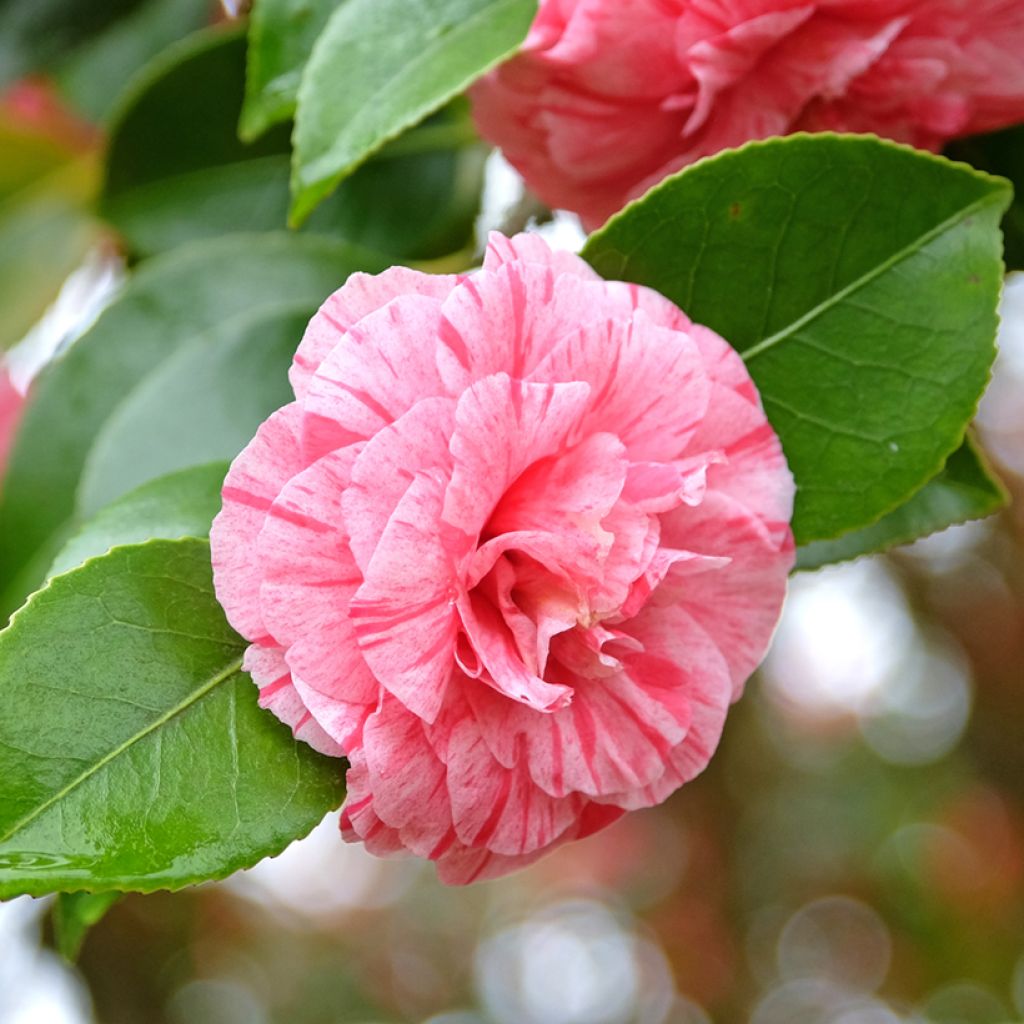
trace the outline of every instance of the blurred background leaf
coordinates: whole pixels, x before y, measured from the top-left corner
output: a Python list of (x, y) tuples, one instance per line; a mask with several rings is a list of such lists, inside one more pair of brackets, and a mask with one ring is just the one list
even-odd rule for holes
[[(170, 48), (153, 61), (122, 98), (112, 126), (101, 205), (103, 214), (123, 235), (137, 256), (153, 255), (194, 239), (244, 230), (270, 230), (287, 226), (290, 124), (281, 124), (250, 145), (236, 135), (244, 88), (246, 43), (241, 26), (208, 29)], [(402, 259), (439, 257), (469, 244), (481, 197), (484, 150), (473, 132), (465, 105), (451, 107), (357, 172), (305, 225), (306, 232), (340, 237)]]
[[(333, 240), (280, 234), (232, 236), (192, 244), (142, 266), (91, 329), (40, 377), (17, 436), (0, 500), (0, 579), (4, 587), (0, 608), (8, 615), (39, 582), (75, 523), (76, 493), (93, 443), (120, 403), (147, 377), (182, 348), (240, 316), (254, 317), (283, 303), (306, 304), (310, 313), (355, 270), (380, 271), (386, 264), (381, 258)], [(194, 462), (208, 462), (211, 456), (198, 454)], [(287, 387), (284, 375), (273, 386)], [(215, 457), (232, 455), (222, 450)]]

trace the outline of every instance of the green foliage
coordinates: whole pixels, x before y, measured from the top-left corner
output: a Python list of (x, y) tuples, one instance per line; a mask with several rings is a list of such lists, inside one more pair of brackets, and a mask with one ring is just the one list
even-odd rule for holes
[(226, 319), (181, 347), (150, 372), (114, 411), (97, 434), (82, 473), (77, 500), (79, 515), (84, 520), (140, 484), (191, 465), (234, 457), (247, 444), (263, 420), (292, 398), (287, 372), (293, 353), (315, 306), (302, 302), (267, 308)]
[(118, 899), (120, 894), (115, 892), (97, 892), (59, 893), (55, 902), (52, 916), (55, 944), (59, 952), (69, 961), (75, 961), (89, 929), (98, 922)]
[(271, 126), (294, 117), (300, 79), (315, 42), (334, 11), (345, 0), (257, 0), (253, 7), (249, 22), (246, 94), (240, 122), (240, 131), (244, 139), (255, 138)]
[[(242, 107), (245, 73), (245, 39), (238, 27), (202, 31), (172, 47), (153, 61), (123, 98), (112, 126), (101, 207), (106, 218), (124, 235), (137, 255), (145, 256), (171, 249), (190, 240), (244, 230), (271, 230), (286, 227), (290, 157), (289, 126), (283, 124), (250, 145), (239, 140), (236, 129)], [(362, 168), (304, 227), (310, 232), (335, 236), (404, 258), (431, 258), (464, 247), (471, 235), (482, 186), (483, 149), (466, 129), (468, 114), (453, 108), (438, 115), (432, 134), (425, 129), (403, 142), (404, 152), (385, 155)]]
[(56, 78), (66, 101), (90, 120), (105, 121), (127, 81), (153, 57), (176, 40), (206, 24), (212, 11), (210, 0), (149, 0), (76, 49), (57, 69)]
[(953, 159), (964, 161), (979, 169), (1008, 178), (1015, 186), (1015, 198), (1006, 214), (1002, 225), (1005, 241), (1005, 259), (1008, 270), (1024, 270), (1024, 126), (1016, 126), (1003, 131), (961, 140), (950, 145), (945, 152)]
[(701, 162), (659, 185), (590, 238), (583, 254), (603, 275), (651, 285), (681, 306), (695, 321), (715, 328), (743, 354), (799, 485), (793, 526), (798, 543), (834, 538), (873, 523), (905, 501), (938, 472), (958, 445), (986, 384), (995, 351), (996, 308), (1002, 277), (999, 220), (1012, 195), (1006, 182), (932, 156), (870, 138), (818, 135), (769, 140)]
[(152, 538), (173, 539), (187, 537), (208, 537), (211, 522), (221, 506), (220, 489), (228, 468), (228, 462), (218, 462), (206, 465), (197, 465), (150, 480), (112, 503), (87, 522), (64, 546), (49, 570), (48, 576), (59, 575), (116, 546), (140, 543)]
[(240, 668), (243, 642), (227, 625), (213, 593), (208, 544), (189, 539), (118, 548), (53, 581), (30, 601), (0, 636), (0, 685), (6, 708), (0, 728), (0, 898), (54, 891), (171, 889), (226, 874), (281, 851), (288, 842), (308, 832), (343, 797), (342, 762), (318, 755), (257, 706), (257, 691)]
[(969, 437), (950, 457), (942, 471), (906, 502), (870, 526), (845, 534), (837, 539), (817, 541), (803, 546), (798, 550), (797, 569), (814, 569), (906, 543), (953, 525), (991, 515), (1007, 503), (1007, 492), (984, 463), (981, 453)]
[(347, 0), (334, 14), (317, 40), (300, 84), (296, 118), (292, 218), (301, 223), (342, 180), (382, 146), (463, 91), (471, 82), (511, 53), (522, 42), (537, 9), (536, 0), (422, 0), (414, 5), (401, 0)]
[[(309, 313), (355, 269), (378, 271), (384, 267), (379, 258), (326, 239), (272, 234), (230, 237), (184, 247), (144, 265), (93, 327), (36, 382), (34, 398), (22, 422), (0, 498), (0, 580), (6, 588), (0, 599), (3, 610), (11, 610), (42, 577), (74, 520), (79, 482), (95, 440), (119, 405), (176, 353), (209, 339), (214, 345), (231, 323), (254, 326), (263, 314), (271, 320), (279, 317), (283, 303), (307, 305)], [(232, 408), (231, 387), (210, 396), (211, 404)], [(232, 452), (197, 453), (196, 463)], [(283, 377), (269, 386), (284, 388)]]
[(114, 22), (140, 7), (143, 0), (53, 0), (0, 0), (0, 88), (26, 74), (43, 69), (85, 41), (101, 32)]

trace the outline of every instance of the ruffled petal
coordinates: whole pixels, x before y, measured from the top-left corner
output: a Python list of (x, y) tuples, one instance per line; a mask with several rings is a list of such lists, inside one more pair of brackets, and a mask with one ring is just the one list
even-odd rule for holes
[(453, 670), (456, 627), (455, 603), (458, 593), (452, 552), (445, 545), (441, 511), (446, 479), (434, 471), (418, 474), (394, 511), (366, 569), (364, 581), (351, 602), (350, 614), (364, 659), (382, 686), (428, 723), (436, 718)]
[(585, 381), (592, 389), (591, 401), (578, 430), (581, 436), (600, 430), (614, 433), (625, 444), (631, 461), (666, 461), (679, 457), (697, 430), (706, 411), (711, 388), (696, 343), (685, 333), (657, 326), (639, 309), (629, 321), (612, 320), (581, 328), (555, 348), (536, 369), (531, 379), (541, 381)]
[(402, 267), (393, 267), (376, 276), (359, 272), (351, 274), (346, 283), (326, 300), (311, 320), (296, 352), (289, 373), (289, 379), (297, 398), (302, 399), (306, 394), (311, 378), (331, 351), (342, 339), (349, 329), (371, 313), (381, 308), (394, 299), (406, 295), (421, 295), (440, 300), (448, 294), (459, 280), (456, 276), (426, 274)]
[(441, 326), (440, 300), (418, 295), (405, 295), (361, 319), (327, 355), (309, 382), (303, 403), (302, 443), (309, 462), (328, 452), (373, 436), (423, 399), (447, 394), (436, 369), (435, 349)]
[(363, 580), (347, 544), (341, 501), (361, 446), (352, 446), (323, 457), (287, 483), (269, 511), (257, 542), (257, 554), (263, 569), (260, 599), (263, 617), (272, 635), (282, 644), (298, 690), (325, 730), (347, 748), (367, 711), (350, 706), (376, 704), (380, 687), (361, 656), (349, 615), (349, 603)]
[(246, 651), (243, 661), (243, 669), (251, 675), (260, 692), (258, 700), (260, 706), (273, 712), (276, 717), (291, 728), (296, 738), (305, 741), (322, 754), (338, 757), (343, 753), (341, 747), (318, 723), (295, 686), (281, 648), (277, 646), (263, 647), (252, 645)]
[(255, 641), (267, 634), (258, 600), (263, 567), (257, 552), (256, 541), (271, 506), (286, 483), (309, 464), (302, 454), (299, 436), (300, 409), (291, 403), (279, 410), (261, 425), (254, 438), (232, 463), (222, 489), (223, 506), (212, 525), (210, 539), (215, 591), (231, 625), (246, 638)]
[(366, 568), (397, 505), (417, 473), (435, 469), (447, 476), (451, 473), (451, 457), (448, 446), (455, 422), (455, 401), (447, 398), (428, 398), (419, 402), (368, 441), (353, 468), (351, 482), (345, 491), (342, 502), (352, 551), (361, 570)]

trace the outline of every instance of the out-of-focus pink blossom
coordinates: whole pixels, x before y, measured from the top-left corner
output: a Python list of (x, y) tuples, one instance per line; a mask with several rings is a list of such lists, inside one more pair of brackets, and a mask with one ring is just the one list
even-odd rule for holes
[(592, 228), (667, 175), (700, 158), (751, 140), (800, 130), (870, 132), (934, 151), (954, 137), (993, 130), (1024, 120), (1024, 4), (1016, 0), (544, 0), (521, 53), (480, 82), (473, 90), (475, 115), (482, 133), (500, 146), (536, 193), (552, 206), (577, 211)]
[(273, 415), (231, 467), (211, 537), (216, 591), (233, 625), (251, 641), (245, 664), (261, 688), (260, 701), (317, 749), (350, 758), (342, 831), (380, 855), (409, 851), (436, 860), (443, 880), (459, 883), (502, 874), (569, 840), (594, 833), (630, 809), (657, 803), (704, 768), (718, 743), (726, 712), (766, 649), (780, 610), (793, 554), (790, 520), (794, 487), (778, 442), (740, 358), (722, 339), (651, 290), (602, 280), (576, 256), (552, 252), (537, 236), (492, 236), (482, 270), (464, 277), (430, 276), (397, 267), (376, 277), (357, 274), (325, 303), (308, 327), (290, 371), (296, 400)]

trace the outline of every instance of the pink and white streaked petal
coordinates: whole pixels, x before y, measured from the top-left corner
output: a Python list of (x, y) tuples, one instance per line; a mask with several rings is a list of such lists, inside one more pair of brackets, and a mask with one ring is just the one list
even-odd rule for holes
[(252, 645), (246, 650), (243, 660), (243, 669), (250, 674), (260, 691), (258, 702), (260, 706), (273, 712), (276, 717), (291, 728), (295, 737), (308, 743), (319, 752), (329, 756), (340, 757), (343, 751), (337, 742), (323, 730), (304, 702), (294, 683), (280, 647), (264, 647)]
[(453, 820), (446, 778), (446, 767), (431, 744), (426, 723), (396, 700), (385, 695), (378, 710), (371, 715), (364, 728), (362, 750), (365, 760), (368, 784), (373, 796), (374, 811), (386, 825), (399, 831), (403, 844), (421, 856), (430, 857), (449, 832)]
[(600, 276), (580, 257), (570, 252), (553, 250), (539, 234), (523, 232), (510, 238), (493, 230), (489, 235), (482, 268), (495, 273), (506, 263), (536, 263), (548, 266), (558, 274), (568, 274), (593, 282), (602, 282)]
[(418, 474), (398, 504), (367, 567), (364, 580), (351, 603), (349, 612), (363, 657), (380, 684), (415, 714), (430, 723), (437, 717), (453, 670), (457, 618), (455, 608), (458, 591), (453, 555), (445, 546), (441, 510), (447, 480), (434, 470)]
[(561, 451), (569, 446), (590, 398), (590, 387), (585, 383), (527, 383), (503, 373), (496, 373), (477, 382), (461, 394), (456, 411), (456, 425), (450, 444), (454, 467), (444, 503), (444, 520), (474, 540), (490, 517), (506, 489), (531, 464)]
[(324, 360), (349, 329), (363, 318), (400, 296), (415, 294), (443, 300), (459, 280), (456, 276), (426, 274), (402, 267), (392, 267), (377, 276), (359, 272), (351, 274), (346, 283), (326, 300), (311, 320), (296, 352), (289, 373), (289, 378), (297, 398), (302, 399), (305, 395), (312, 377)]
[(559, 341), (601, 313), (605, 285), (588, 279), (583, 274), (565, 273), (550, 263), (507, 262), (493, 271), (483, 270), (462, 281), (443, 302), (443, 323), (438, 350), (438, 368), (451, 393), (458, 394), (481, 378), (503, 372), (515, 379), (530, 377), (536, 367)]
[[(326, 455), (287, 483), (272, 506), (257, 541), (257, 553), (264, 569), (259, 601), (268, 630), (286, 647), (286, 658), (301, 693), (304, 688), (317, 694), (307, 702), (323, 725), (339, 743), (350, 741), (349, 723), (358, 719), (347, 706), (376, 703), (380, 687), (361, 657), (348, 613), (350, 601), (363, 580), (346, 542), (341, 500), (361, 444)], [(337, 732), (328, 725), (328, 717), (341, 723)], [(331, 711), (331, 703), (342, 705)]]
[(308, 465), (302, 454), (299, 437), (300, 409), (293, 403), (280, 409), (261, 425), (254, 438), (233, 462), (222, 487), (223, 506), (212, 525), (210, 538), (214, 583), (218, 599), (232, 626), (248, 639), (256, 641), (267, 633), (259, 603), (263, 567), (258, 555), (256, 542), (270, 508), (287, 481)]
[[(680, 562), (673, 565), (646, 607), (659, 609), (659, 615), (672, 605), (692, 617), (714, 642), (728, 664), (732, 680), (733, 699), (740, 696), (744, 682), (764, 656), (778, 621), (787, 586), (787, 574), (794, 564), (795, 552), (792, 537), (788, 530), (779, 544), (771, 531), (741, 504), (724, 493), (710, 492), (700, 507), (694, 509), (683, 507), (663, 517), (663, 541), (669, 547), (684, 547), (698, 554), (717, 555), (728, 552), (729, 564), (703, 572), (699, 563)], [(647, 610), (635, 621), (646, 622)]]
[(368, 441), (353, 468), (351, 481), (342, 498), (345, 522), (353, 554), (361, 570), (365, 570), (397, 505), (417, 473), (427, 470), (437, 470), (449, 477), (452, 461), (448, 446), (455, 422), (455, 401), (447, 398), (428, 398), (419, 402)]
[(657, 326), (640, 310), (627, 322), (611, 320), (585, 326), (559, 344), (536, 369), (531, 379), (550, 381), (583, 380), (592, 387), (592, 399), (578, 431), (581, 436), (597, 430), (615, 433), (624, 444), (632, 461), (666, 461), (680, 456), (697, 430), (706, 411), (711, 388), (697, 345), (687, 334)]
[(467, 594), (460, 597), (458, 607), (462, 626), (485, 671), (478, 681), (491, 686), (505, 697), (523, 704), (538, 713), (550, 713), (566, 707), (572, 699), (571, 687), (546, 682), (526, 667), (519, 652), (515, 637), (498, 610), (485, 597)]
[(415, 294), (398, 298), (360, 320), (327, 355), (308, 384), (303, 402), (302, 441), (308, 461), (357, 441), (368, 439), (398, 418), (420, 400), (447, 394), (436, 367), (435, 350), (441, 327), (440, 300)]

